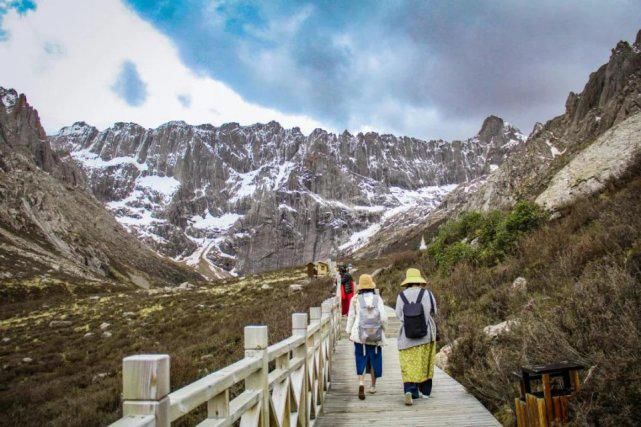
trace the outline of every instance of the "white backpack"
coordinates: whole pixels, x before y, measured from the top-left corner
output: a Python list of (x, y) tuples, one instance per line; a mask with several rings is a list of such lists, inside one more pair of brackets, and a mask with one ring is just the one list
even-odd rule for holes
[(359, 320), (358, 335), (362, 344), (378, 344), (382, 339), (382, 327), (381, 314), (378, 307), (378, 300), (379, 296), (374, 294), (373, 297), (374, 298), (372, 306), (367, 306), (365, 302), (364, 295), (358, 295), (359, 313)]

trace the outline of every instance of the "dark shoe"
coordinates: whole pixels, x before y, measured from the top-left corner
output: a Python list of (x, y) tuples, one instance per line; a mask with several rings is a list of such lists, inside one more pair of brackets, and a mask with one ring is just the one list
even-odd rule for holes
[(365, 389), (363, 385), (359, 386), (358, 396), (360, 400), (365, 400)]

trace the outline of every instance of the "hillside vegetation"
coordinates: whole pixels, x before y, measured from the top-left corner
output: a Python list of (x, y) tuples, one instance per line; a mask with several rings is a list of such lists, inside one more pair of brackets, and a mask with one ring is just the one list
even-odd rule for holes
[[(310, 306), (317, 306), (334, 291), (328, 279), (309, 282), (303, 268), (296, 270), (286, 270), (213, 284), (189, 287), (182, 290), (167, 287), (146, 290), (106, 287), (89, 295), (84, 287), (82, 294), (63, 293), (3, 304), (0, 313), (0, 408), (2, 426), (104, 426), (121, 416), (121, 361), (124, 356), (142, 353), (168, 353), (171, 357), (171, 385), (174, 390), (243, 357), (242, 335), (244, 326), (250, 323), (269, 325), (270, 342), (280, 341), (291, 334), (291, 313), (307, 311)], [(198, 419), (207, 417), (202, 407), (200, 412), (187, 417), (175, 425), (195, 425)], [(288, 286), (295, 283), (304, 285), (302, 291), (292, 292)]]
[[(585, 364), (584, 387), (571, 406), (578, 423), (596, 425), (633, 425), (641, 416), (641, 388), (635, 380), (641, 375), (641, 287), (641, 168), (638, 163), (631, 173), (599, 195), (579, 202), (550, 221), (536, 205), (520, 202), (511, 211), (486, 213), (468, 212), (440, 227), (426, 251), (399, 254), (394, 262), (376, 278), (389, 303), (394, 304), (406, 268), (417, 265), (428, 277), (440, 307), (439, 324), (443, 345), (453, 344), (453, 351), (449, 361), (449, 371), (484, 403), (506, 425), (514, 424), (513, 399), (517, 395), (510, 373), (523, 365), (572, 360)], [(492, 338), (483, 332), (483, 327), (514, 319), (510, 330)], [(519, 276), (527, 280), (526, 290), (512, 285)]]

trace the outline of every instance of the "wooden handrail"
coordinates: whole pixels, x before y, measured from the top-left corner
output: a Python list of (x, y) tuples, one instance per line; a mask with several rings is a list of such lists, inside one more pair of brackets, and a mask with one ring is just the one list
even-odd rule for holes
[(297, 336), (291, 336), (291, 337), (272, 345), (268, 347), (268, 356), (270, 362), (282, 355), (291, 352), (295, 348), (303, 344), (304, 342), (304, 338)]
[(132, 415), (121, 418), (110, 426), (117, 427), (151, 427), (155, 425), (154, 423), (155, 421), (153, 415), (142, 415), (134, 416), (136, 415)]
[[(333, 352), (340, 333), (340, 301), (335, 296), (323, 302), (322, 307), (311, 307), (309, 316), (305, 313), (293, 313), (292, 318), (292, 336), (268, 347), (268, 328), (264, 326), (245, 326), (244, 358), (179, 389), (169, 393), (170, 359), (168, 355), (139, 355), (123, 358), (123, 417), (114, 423), (111, 427), (167, 427), (174, 421), (206, 403), (209, 417), (198, 426), (228, 426), (241, 419), (241, 425), (256, 426), (308, 426), (319, 414), (327, 391), (330, 385), (330, 372)], [(241, 382), (245, 382), (245, 390), (230, 401), (230, 389)], [(271, 361), (275, 365), (270, 371)]]
[(169, 394), (170, 404), (170, 421), (174, 421), (193, 410), (197, 407), (213, 398), (246, 378), (253, 373), (261, 368), (262, 360), (258, 358), (244, 358), (237, 362), (202, 378)]

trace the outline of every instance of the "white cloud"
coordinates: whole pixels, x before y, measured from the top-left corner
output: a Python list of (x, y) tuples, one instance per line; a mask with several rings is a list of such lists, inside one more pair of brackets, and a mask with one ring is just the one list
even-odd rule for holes
[[(221, 82), (196, 74), (182, 64), (176, 48), (169, 39), (117, 0), (84, 0), (80, 2), (69, 0), (43, 0), (34, 11), (21, 16), (12, 10), (3, 18), (3, 27), (9, 35), (8, 40), (0, 42), (0, 57), (6, 62), (0, 69), (0, 85), (26, 94), (30, 103), (38, 109), (43, 124), (48, 132), (55, 132), (61, 127), (82, 120), (103, 129), (118, 121), (132, 121), (147, 127), (154, 127), (171, 120), (184, 120), (192, 124), (209, 123), (217, 125), (227, 122), (246, 124), (276, 120), (286, 127), (299, 126), (305, 133), (323, 125), (304, 115), (289, 115), (244, 101), (238, 94)], [(147, 96), (145, 103), (136, 107), (129, 106), (112, 91), (111, 87), (124, 62), (129, 60), (133, 62), (146, 86)], [(189, 107), (179, 100), (179, 96), (187, 96), (190, 100)]]

